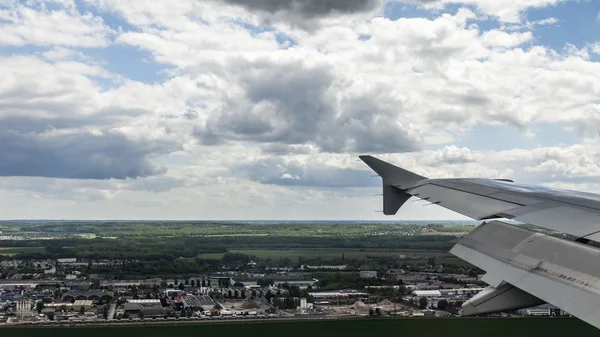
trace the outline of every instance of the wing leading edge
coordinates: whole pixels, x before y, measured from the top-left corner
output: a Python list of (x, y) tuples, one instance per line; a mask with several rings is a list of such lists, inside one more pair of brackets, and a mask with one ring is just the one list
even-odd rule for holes
[(535, 225), (595, 241), (600, 241), (600, 195), (534, 186), (522, 185), (502, 180), (470, 178), (454, 179), (429, 179), (370, 156), (359, 156), (362, 160), (381, 176), (383, 183), (383, 194), (384, 214), (389, 215), (396, 214), (400, 207), (412, 196), (427, 200), (438, 205), (475, 219), (482, 220), (505, 218)]

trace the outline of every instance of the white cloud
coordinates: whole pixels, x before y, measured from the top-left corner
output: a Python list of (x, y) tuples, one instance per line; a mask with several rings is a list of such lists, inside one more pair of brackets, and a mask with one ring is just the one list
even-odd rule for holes
[(600, 42), (597, 42), (591, 45), (591, 49), (592, 53), (599, 55), (600, 55)]
[(523, 44), (532, 40), (532, 32), (519, 33), (515, 33), (509, 34), (501, 31), (495, 30), (484, 33), (482, 38), (485, 45), (492, 47), (497, 47), (510, 48), (518, 46)]
[(474, 6), (483, 13), (498, 18), (501, 22), (518, 23), (522, 21), (522, 15), (526, 10), (534, 8), (541, 8), (550, 6), (554, 6), (558, 4), (574, 0), (504, 0), (500, 1), (478, 0), (401, 0), (399, 1), (408, 2), (419, 3), (428, 8), (443, 8), (444, 5), (449, 4), (465, 4)]
[[(103, 19), (88, 12), (83, 14), (77, 11), (73, 1), (52, 1), (63, 8), (59, 10), (51, 10), (46, 7), (44, 2), (33, 1), (28, 3), (15, 2), (6, 6), (0, 5), (0, 45), (19, 46), (27, 45), (56, 46), (101, 47), (110, 44), (109, 36), (113, 33), (110, 28), (104, 24)], [(36, 2), (40, 7), (35, 6)]]

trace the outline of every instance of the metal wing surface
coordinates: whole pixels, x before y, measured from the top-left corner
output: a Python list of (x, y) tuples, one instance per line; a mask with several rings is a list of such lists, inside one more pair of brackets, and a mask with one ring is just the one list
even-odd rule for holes
[(363, 161), (383, 178), (384, 214), (389, 215), (395, 214), (402, 204), (412, 196), (417, 197), (475, 219), (482, 220), (504, 218), (535, 225), (595, 241), (600, 241), (600, 195), (581, 192), (525, 185), (501, 180), (472, 178), (450, 179), (429, 179), (387, 163), (371, 156), (359, 156)]
[(558, 307), (600, 329), (600, 270), (597, 262), (600, 258), (600, 249), (576, 242), (562, 239), (495, 221), (479, 226), (458, 242), (450, 252), (460, 258), (486, 271), (482, 280), (490, 285), (486, 290), (476, 295), (463, 305), (463, 315), (475, 315), (530, 307), (547, 302)]

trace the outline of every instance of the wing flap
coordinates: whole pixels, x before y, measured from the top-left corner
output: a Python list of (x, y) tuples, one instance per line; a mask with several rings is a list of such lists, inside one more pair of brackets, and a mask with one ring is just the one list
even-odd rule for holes
[(600, 230), (600, 213), (594, 211), (582, 209), (578, 207), (559, 205), (518, 215), (513, 218), (517, 221), (539, 225), (543, 227), (571, 234), (576, 236), (585, 237)]
[(476, 295), (463, 304), (462, 309), (462, 314), (466, 316), (507, 311), (531, 307), (545, 303), (544, 301), (507, 283), (497, 287), (489, 286), (481, 292)]
[(548, 303), (555, 305), (594, 326), (600, 329), (600, 249), (578, 243), (523, 229), (496, 221), (481, 225), (458, 242), (451, 250), (452, 254), (493, 274), (489, 278), (497, 281), (500, 277), (506, 282)]

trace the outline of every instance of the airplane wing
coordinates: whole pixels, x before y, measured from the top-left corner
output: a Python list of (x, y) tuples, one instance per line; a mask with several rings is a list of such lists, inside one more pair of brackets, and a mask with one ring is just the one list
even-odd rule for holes
[(384, 214), (389, 215), (395, 214), (410, 197), (417, 197), (475, 219), (484, 220), (507, 218), (577, 236), (577, 241), (566, 240), (496, 221), (482, 224), (458, 242), (449, 252), (487, 272), (481, 280), (491, 285), (462, 305), (464, 315), (475, 315), (530, 307), (544, 303), (554, 305), (600, 329), (600, 253), (600, 249), (584, 244), (587, 240), (600, 241), (600, 196), (588, 193), (517, 184), (511, 181), (473, 178), (451, 179), (430, 179), (400, 168), (371, 156), (359, 157), (382, 178)]
[(383, 183), (384, 214), (393, 215), (412, 196), (417, 197), (472, 218), (480, 220), (488, 220), (500, 218), (510, 219), (573, 235), (577, 237), (594, 241), (600, 241), (600, 195), (581, 192), (518, 184), (510, 181), (502, 180), (473, 178), (451, 179), (429, 179), (405, 170), (371, 156), (359, 156), (363, 161), (382, 177)]
[(482, 280), (491, 285), (465, 303), (462, 308), (464, 316), (512, 310), (531, 307), (545, 303), (549, 303), (600, 329), (600, 270), (598, 262), (600, 258), (600, 250), (584, 244), (555, 237), (496, 221), (480, 225), (457, 243), (450, 252), (460, 258), (486, 271)]

